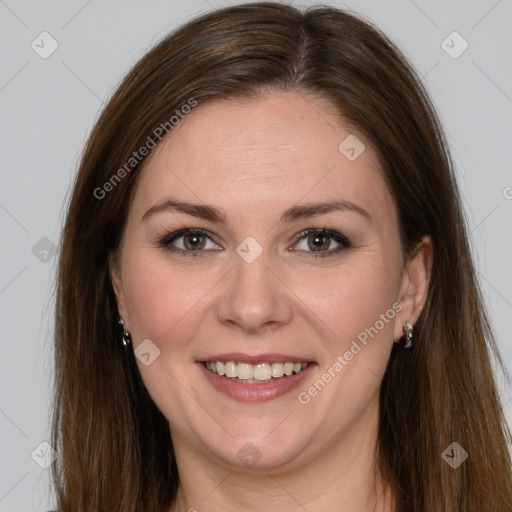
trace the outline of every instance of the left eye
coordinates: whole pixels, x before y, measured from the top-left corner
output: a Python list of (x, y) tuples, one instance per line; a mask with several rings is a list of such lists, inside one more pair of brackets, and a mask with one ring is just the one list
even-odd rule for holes
[[(350, 241), (342, 235), (338, 233), (323, 229), (319, 230), (312, 230), (299, 234), (299, 243), (294, 246), (302, 251), (325, 254), (337, 253), (339, 251), (350, 247)], [(336, 247), (332, 247), (334, 243)]]

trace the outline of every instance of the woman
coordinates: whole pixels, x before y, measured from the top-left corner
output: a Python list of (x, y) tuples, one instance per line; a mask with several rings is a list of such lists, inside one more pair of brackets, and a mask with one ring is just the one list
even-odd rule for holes
[(174, 32), (143, 57), (121, 84), (95, 126), (84, 152), (68, 210), (60, 256), (56, 323), (56, 391), (52, 438), (61, 456), (53, 469), (59, 511), (297, 510), (394, 511), (512, 511), (512, 475), (507, 443), (511, 438), (501, 410), (490, 362), (491, 351), (499, 358), (477, 284), (457, 188), (443, 134), (433, 108), (415, 73), (389, 40), (366, 22), (335, 8), (319, 7), (304, 11), (276, 3), (257, 3), (218, 10), (196, 19)]

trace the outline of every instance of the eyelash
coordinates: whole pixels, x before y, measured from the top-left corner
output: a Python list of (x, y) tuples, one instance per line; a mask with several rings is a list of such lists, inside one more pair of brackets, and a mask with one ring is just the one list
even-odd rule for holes
[[(333, 250), (325, 251), (304, 251), (309, 258), (326, 257), (336, 255), (344, 250), (352, 247), (351, 241), (345, 236), (335, 231), (324, 228), (311, 228), (300, 233), (295, 237), (296, 241), (294, 245), (314, 234), (332, 239), (341, 246)], [(196, 228), (185, 228), (166, 235), (160, 240), (159, 245), (169, 251), (175, 253), (183, 255), (186, 254), (195, 257), (204, 257), (209, 250), (192, 250), (190, 251), (177, 248), (171, 245), (174, 241), (186, 235), (191, 234), (201, 235), (206, 237), (213, 241), (210, 233), (202, 229)]]

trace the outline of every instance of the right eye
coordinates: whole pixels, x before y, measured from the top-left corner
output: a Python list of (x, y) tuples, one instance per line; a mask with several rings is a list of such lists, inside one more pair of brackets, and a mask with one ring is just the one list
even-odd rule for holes
[[(202, 252), (206, 252), (212, 250), (219, 250), (219, 246), (212, 241), (210, 236), (207, 232), (200, 229), (194, 229), (188, 228), (186, 229), (182, 229), (167, 235), (160, 241), (160, 245), (164, 247), (168, 250), (175, 253), (188, 254), (195, 256)], [(208, 247), (208, 243), (211, 243), (210, 247)]]

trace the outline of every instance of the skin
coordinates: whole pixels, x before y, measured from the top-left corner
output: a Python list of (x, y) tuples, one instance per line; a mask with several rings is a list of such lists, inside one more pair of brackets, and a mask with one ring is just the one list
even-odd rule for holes
[[(405, 320), (415, 323), (424, 305), (432, 261), (432, 241), (426, 236), (411, 256), (404, 258), (400, 245), (396, 207), (384, 182), (376, 154), (362, 135), (355, 133), (367, 147), (355, 161), (350, 161), (337, 148), (351, 132), (328, 102), (293, 92), (272, 92), (247, 101), (219, 100), (197, 106), (148, 157), (133, 195), (118, 260), (110, 259), (110, 271), (120, 313), (132, 335), (134, 348), (148, 338), (161, 352), (148, 367), (136, 359), (144, 384), (169, 423), (181, 480), (178, 499), (171, 510), (228, 511), (308, 510), (393, 511), (392, 500), (384, 497), (385, 484), (375, 464), (379, 390), (393, 344), (402, 334)], [(318, 365), (298, 389), (270, 401), (242, 403), (215, 390), (206, 380), (194, 362), (224, 352), (292, 354), (313, 361)], [(356, 337), (394, 307), (402, 308), (378, 332), (328, 384), (305, 405), (297, 401), (298, 392), (307, 390), (348, 350)], [(168, 197), (218, 207), (226, 216), (226, 226), (169, 209), (141, 221), (145, 211)], [(281, 213), (292, 206), (340, 199), (354, 203), (370, 213), (371, 221), (355, 211), (336, 211), (312, 217), (280, 222)], [(173, 253), (158, 243), (164, 236), (185, 227), (206, 229), (213, 239), (199, 238), (204, 247), (198, 256)], [(307, 229), (325, 227), (349, 237), (353, 246), (315, 259), (314, 234), (297, 241), (294, 237)], [(235, 252), (238, 245), (250, 235), (264, 250), (254, 262), (248, 263)], [(261, 457), (255, 466), (247, 467), (236, 454), (249, 442)], [(327, 253), (341, 246), (329, 237), (322, 250)], [(183, 237), (171, 243), (185, 251)]]

